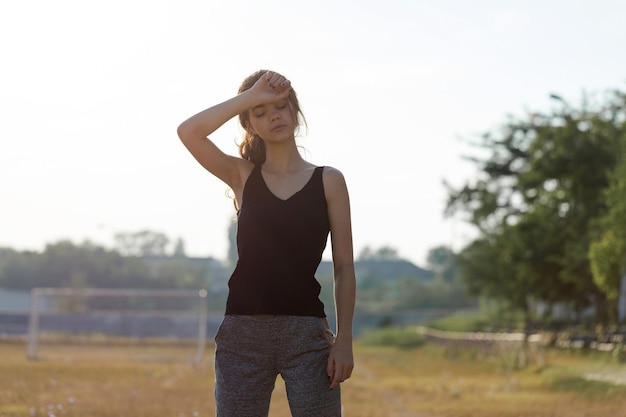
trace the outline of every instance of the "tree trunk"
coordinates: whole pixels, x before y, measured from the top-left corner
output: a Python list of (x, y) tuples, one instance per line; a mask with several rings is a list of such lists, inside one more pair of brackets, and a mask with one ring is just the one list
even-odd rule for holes
[(599, 292), (601, 291), (596, 291), (595, 298), (595, 314), (596, 324), (602, 325), (602, 327), (606, 327), (609, 321), (609, 304), (605, 295), (606, 294)]

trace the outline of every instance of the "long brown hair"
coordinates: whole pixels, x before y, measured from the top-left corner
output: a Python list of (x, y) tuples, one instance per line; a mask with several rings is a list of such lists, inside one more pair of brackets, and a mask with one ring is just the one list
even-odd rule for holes
[[(256, 165), (262, 164), (266, 158), (266, 154), (265, 145), (261, 137), (255, 134), (251, 131), (250, 124), (249, 110), (239, 114), (239, 121), (244, 130), (244, 136), (242, 141), (239, 145), (239, 152), (242, 158), (250, 161)], [(287, 98), (293, 119), (297, 130), (301, 124), (306, 125), (306, 121), (300, 107), (296, 92), (292, 87)], [(240, 94), (253, 86), (268, 70), (259, 70), (247, 77), (240, 86), (238, 92)]]

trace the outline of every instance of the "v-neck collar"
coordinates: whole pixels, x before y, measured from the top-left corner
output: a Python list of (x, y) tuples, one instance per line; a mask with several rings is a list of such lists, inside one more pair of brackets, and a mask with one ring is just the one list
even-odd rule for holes
[(266, 181), (264, 176), (260, 165), (257, 167), (259, 175), (260, 175), (261, 181), (266, 190), (277, 200), (283, 202), (287, 202), (291, 200), (307, 188), (314, 178), (316, 173), (321, 167), (315, 167), (312, 174), (306, 182), (301, 188), (285, 199), (277, 196), (269, 187)]

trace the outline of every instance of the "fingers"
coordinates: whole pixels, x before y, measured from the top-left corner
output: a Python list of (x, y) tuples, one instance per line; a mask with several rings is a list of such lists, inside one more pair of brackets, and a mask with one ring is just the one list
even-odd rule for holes
[(250, 89), (250, 93), (257, 99), (257, 104), (264, 104), (284, 99), (289, 96), (291, 89), (291, 83), (283, 76), (277, 73), (268, 70), (262, 77), (260, 77)]
[[(327, 371), (328, 378), (332, 381), (334, 381), (335, 371), (335, 365), (332, 356), (328, 358)], [(331, 388), (332, 390), (332, 386), (331, 384)]]
[(284, 92), (284, 90), (289, 90), (290, 85), (290, 81), (283, 76), (277, 73), (268, 70), (264, 77), (267, 82), (269, 86), (273, 90), (278, 90), (277, 93)]
[(330, 389), (333, 389), (339, 386), (339, 384), (350, 378), (353, 369), (353, 365), (336, 365), (334, 360), (331, 358), (329, 358), (329, 362), (327, 367), (327, 371), (329, 378), (331, 381)]
[(341, 383), (350, 378), (352, 370), (352, 367), (344, 366), (346, 367), (337, 368), (335, 371), (331, 381), (330, 389), (333, 389), (339, 386), (340, 384)]
[(331, 390), (339, 386), (340, 382), (339, 373), (335, 366), (335, 361), (332, 355), (329, 358), (327, 368), (327, 372), (328, 376), (331, 381), (330, 387), (329, 387)]
[(333, 377), (331, 377), (331, 383), (329, 389), (331, 389), (331, 390), (339, 386), (341, 382), (344, 382), (339, 378), (338, 373), (335, 373)]
[(351, 342), (348, 342), (336, 340), (329, 353), (327, 368), (327, 373), (330, 380), (331, 380), (330, 389), (334, 389), (351, 376), (354, 367), (354, 363)]

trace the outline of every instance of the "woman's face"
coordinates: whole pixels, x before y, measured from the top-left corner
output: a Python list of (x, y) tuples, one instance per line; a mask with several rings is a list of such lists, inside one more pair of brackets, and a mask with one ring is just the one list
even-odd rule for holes
[(282, 99), (272, 103), (257, 106), (249, 111), (249, 119), (251, 130), (267, 142), (273, 142), (293, 139), (296, 126), (290, 104), (288, 99)]

